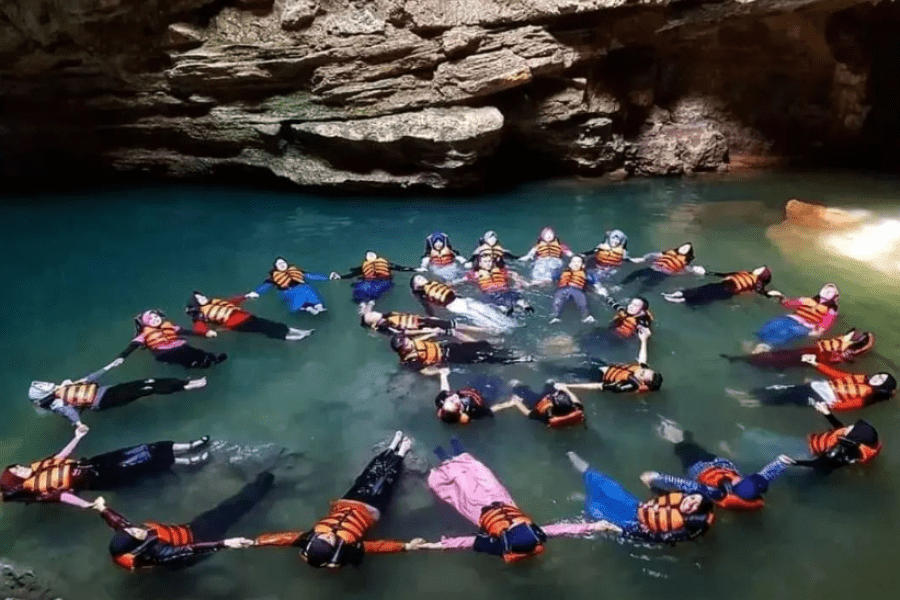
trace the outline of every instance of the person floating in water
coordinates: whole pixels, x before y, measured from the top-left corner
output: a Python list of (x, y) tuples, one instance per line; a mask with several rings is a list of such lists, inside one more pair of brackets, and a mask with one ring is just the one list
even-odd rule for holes
[(477, 265), (468, 273), (464, 279), (456, 280), (453, 284), (468, 281), (476, 284), (480, 290), (485, 303), (501, 308), (507, 315), (511, 315), (517, 307), (525, 312), (535, 312), (531, 306), (518, 291), (513, 290), (511, 286), (513, 284), (520, 288), (527, 287), (528, 283), (521, 276), (498, 263), (490, 254), (482, 254), (477, 259)]
[(620, 285), (624, 286), (634, 281), (640, 280), (642, 289), (653, 288), (670, 276), (685, 273), (691, 273), (702, 276), (707, 272), (700, 266), (691, 265), (695, 258), (693, 245), (688, 242), (676, 248), (656, 253), (650, 253), (643, 258), (648, 259), (653, 259), (651, 266), (634, 271), (624, 278)]
[(572, 451), (568, 456), (576, 470), (583, 474), (586, 492), (585, 512), (589, 518), (606, 523), (608, 528), (624, 538), (641, 542), (672, 544), (697, 538), (705, 534), (714, 522), (714, 503), (698, 493), (667, 492), (654, 489), (656, 495), (643, 503), (610, 477), (591, 468), (589, 464)]
[(606, 231), (604, 240), (593, 249), (580, 254), (585, 257), (592, 257), (595, 269), (595, 276), (598, 282), (603, 281), (616, 273), (625, 262), (640, 263), (645, 261), (645, 257), (631, 257), (627, 249), (627, 236), (620, 230)]
[(89, 458), (73, 459), (69, 457), (88, 430), (84, 425), (77, 427), (73, 440), (55, 455), (27, 465), (16, 464), (6, 467), (0, 475), (3, 502), (59, 502), (82, 508), (94, 508), (93, 504), (78, 497), (77, 493), (81, 491), (100, 491), (113, 489), (130, 484), (139, 479), (167, 471), (174, 465), (198, 465), (208, 461), (209, 452), (187, 457), (188, 453), (196, 453), (209, 444), (209, 436), (187, 443), (176, 443), (169, 441), (162, 441), (125, 448)]
[(98, 382), (101, 376), (124, 361), (119, 357), (109, 365), (76, 381), (66, 380), (59, 384), (42, 381), (31, 382), (28, 394), (36, 408), (53, 412), (66, 418), (76, 427), (82, 425), (80, 413), (85, 410), (100, 411), (123, 406), (141, 398), (155, 394), (164, 395), (189, 390), (203, 388), (206, 384), (206, 377), (193, 380), (170, 378), (146, 379), (102, 387)]
[(690, 494), (698, 493), (722, 508), (732, 510), (756, 510), (764, 507), (764, 496), (772, 482), (780, 476), (794, 461), (786, 455), (780, 455), (756, 473), (744, 477), (733, 462), (725, 458), (714, 455), (695, 442), (690, 432), (685, 432), (672, 421), (663, 420), (658, 429), (660, 437), (674, 444), (674, 452), (688, 475), (688, 479), (652, 472), (643, 473), (641, 478), (648, 487), (660, 490)]
[(209, 331), (203, 335), (169, 322), (160, 310), (148, 310), (134, 318), (137, 335), (118, 357), (125, 360), (135, 349), (145, 347), (152, 353), (155, 359), (161, 362), (180, 365), (186, 368), (207, 368), (227, 360), (227, 354), (223, 353), (214, 354), (191, 346), (182, 338), (186, 336), (215, 337), (217, 332)]
[(532, 270), (532, 281), (539, 284), (552, 282), (556, 273), (563, 267), (563, 256), (569, 257), (574, 256), (570, 248), (561, 242), (553, 229), (546, 226), (540, 233), (537, 242), (527, 254), (517, 260), (524, 262), (535, 261)]
[(794, 314), (778, 317), (767, 322), (756, 334), (761, 343), (756, 346), (754, 352), (762, 352), (770, 350), (774, 347), (781, 346), (809, 337), (819, 337), (833, 325), (838, 316), (839, 289), (833, 284), (825, 284), (817, 295), (810, 298), (785, 299), (781, 302), (782, 306), (797, 310)]
[(303, 271), (282, 257), (277, 257), (267, 279), (253, 291), (246, 295), (250, 298), (257, 298), (274, 287), (279, 290), (279, 294), (291, 312), (304, 311), (316, 315), (327, 310), (320, 295), (308, 282), (313, 281), (325, 281), (339, 278), (338, 274), (333, 272), (329, 275), (319, 273)]
[(603, 297), (608, 305), (612, 308), (615, 314), (609, 326), (610, 331), (617, 337), (623, 339), (631, 338), (642, 329), (650, 330), (654, 319), (649, 309), (649, 302), (646, 298), (639, 296), (634, 297), (624, 306), (609, 295), (607, 290), (601, 286), (597, 286), (596, 292)]
[[(507, 349), (495, 347), (487, 341), (465, 342), (432, 341), (433, 333), (415, 337), (398, 334), (391, 338), (391, 347), (398, 355), (402, 365), (419, 370), (449, 364), (489, 363), (504, 364), (534, 361), (533, 357), (520, 355)], [(429, 371), (424, 374), (434, 374)]]
[(590, 383), (581, 383), (555, 384), (560, 388), (570, 393), (574, 389), (609, 391), (619, 393), (639, 393), (657, 391), (661, 388), (663, 379), (661, 374), (651, 369), (647, 363), (647, 341), (651, 335), (649, 329), (643, 328), (637, 333), (640, 340), (640, 347), (636, 363), (625, 364), (617, 363), (612, 364), (596, 363), (589, 367), (568, 368), (565, 372), (589, 379), (599, 379), (599, 381)]
[(435, 449), (435, 453), (442, 462), (428, 475), (428, 484), (437, 497), (451, 505), (465, 518), (478, 527), (478, 535), (461, 537), (445, 538), (438, 542), (419, 544), (420, 549), (442, 550), (467, 549), (500, 557), (507, 563), (513, 563), (542, 553), (548, 538), (563, 536), (576, 537), (610, 529), (606, 523), (563, 523), (539, 526), (515, 504), (509, 493), (487, 466), (477, 460), (471, 454), (464, 452), (455, 437), (451, 442), (453, 457), (440, 447)]
[(397, 312), (380, 313), (372, 309), (368, 304), (362, 307), (361, 326), (368, 328), (383, 334), (394, 335), (402, 333), (408, 336), (416, 336), (430, 333), (455, 337), (463, 341), (475, 341), (469, 336), (462, 332), (478, 333), (488, 333), (489, 330), (460, 323), (454, 320), (423, 316), (409, 313)]
[(370, 541), (364, 539), (369, 530), (376, 524), (387, 509), (403, 468), (403, 461), (412, 444), (411, 440), (398, 431), (387, 449), (377, 455), (357, 478), (350, 490), (340, 499), (333, 502), (328, 515), (307, 531), (290, 531), (264, 534), (256, 537), (255, 546), (285, 546), (299, 548), (300, 557), (310, 566), (317, 568), (339, 568), (351, 565), (360, 566), (366, 554), (395, 553), (418, 549), (417, 540), (405, 543), (398, 541)]
[(857, 420), (853, 425), (847, 426), (834, 416), (825, 402), (817, 402), (814, 406), (818, 412), (824, 415), (832, 428), (827, 431), (808, 435), (808, 445), (811, 457), (802, 459), (794, 458), (793, 465), (810, 468), (822, 474), (828, 474), (839, 468), (853, 464), (865, 464), (874, 459), (880, 452), (882, 447), (876, 429), (865, 420)]
[(488, 305), (470, 298), (459, 297), (453, 288), (444, 283), (429, 280), (422, 275), (418, 274), (411, 278), (410, 285), (412, 293), (421, 303), (429, 316), (433, 316), (433, 307), (440, 307), (469, 320), (476, 326), (495, 332), (506, 332), (517, 326), (516, 321)]
[(253, 481), (242, 488), (236, 495), (197, 517), (188, 524), (168, 525), (152, 522), (136, 525), (120, 514), (106, 507), (102, 499), (98, 499), (93, 508), (99, 512), (106, 523), (116, 532), (110, 541), (109, 549), (113, 562), (124, 569), (131, 570), (150, 568), (183, 569), (194, 565), (214, 553), (225, 548), (247, 548), (255, 545), (253, 540), (240, 537), (224, 539), (227, 531), (264, 498), (273, 485), (274, 477), (270, 472), (263, 472)]
[(587, 323), (592, 323), (596, 320), (590, 313), (586, 295), (586, 291), (589, 285), (597, 284), (598, 280), (593, 273), (589, 273), (585, 270), (583, 259), (579, 256), (573, 256), (570, 260), (568, 267), (560, 272), (558, 279), (558, 288), (554, 295), (550, 323), (558, 323), (560, 313), (566, 303), (572, 301), (578, 306), (581, 312), (582, 322)]
[(509, 402), (515, 406), (527, 417), (544, 423), (547, 427), (554, 428), (583, 424), (585, 420), (584, 408), (582, 402), (566, 386), (548, 381), (542, 391), (536, 392), (514, 379), (510, 384), (513, 388), (513, 395)]
[(226, 300), (215, 298), (211, 299), (195, 290), (185, 309), (186, 314), (192, 319), (194, 324), (193, 328), (196, 333), (206, 335), (212, 331), (211, 327), (223, 327), (233, 331), (262, 334), (270, 338), (290, 341), (303, 339), (312, 334), (314, 330), (303, 330), (290, 327), (284, 324), (255, 316), (239, 306), (248, 299), (245, 295)]
[(720, 282), (707, 284), (699, 287), (661, 294), (668, 301), (674, 303), (682, 303), (692, 306), (699, 306), (721, 300), (727, 300), (737, 295), (753, 292), (769, 298), (784, 298), (783, 294), (775, 289), (767, 291), (765, 287), (771, 282), (772, 276), (770, 269), (766, 266), (762, 266), (750, 271), (745, 271), (722, 273), (710, 271), (706, 271), (706, 274), (723, 278)]
[(442, 232), (434, 232), (425, 239), (425, 250), (418, 271), (424, 272), (429, 270), (435, 275), (445, 281), (452, 281), (458, 279), (462, 274), (461, 266), (465, 264), (466, 260), (454, 250), (447, 235)]
[(732, 362), (739, 361), (748, 363), (760, 368), (785, 369), (804, 365), (803, 355), (813, 354), (818, 362), (828, 364), (838, 364), (853, 361), (870, 350), (875, 344), (875, 335), (869, 332), (859, 332), (854, 327), (841, 336), (817, 341), (814, 345), (791, 349), (765, 351), (736, 356), (720, 355)]
[(511, 400), (503, 403), (489, 404), (499, 396), (499, 387), (496, 381), (489, 379), (474, 383), (454, 391), (449, 382), (450, 369), (445, 367), (440, 369), (436, 373), (440, 379), (440, 392), (435, 399), (435, 405), (438, 419), (449, 424), (458, 424), (465, 425), (474, 420), (491, 417), (497, 412), (515, 406), (515, 402)]
[(515, 260), (520, 257), (505, 249), (500, 243), (496, 232), (492, 231), (488, 231), (478, 240), (478, 245), (473, 252), (470, 260), (465, 266), (470, 269), (474, 265), (479, 264), (478, 259), (483, 256), (487, 256), (491, 257), (497, 266), (504, 267), (507, 259)]
[(829, 409), (836, 412), (857, 410), (876, 403), (888, 400), (896, 393), (897, 382), (893, 375), (885, 372), (876, 373), (872, 375), (847, 373), (818, 362), (814, 354), (803, 355), (803, 361), (815, 366), (818, 371), (827, 376), (828, 380), (816, 380), (805, 384), (783, 385), (774, 385), (753, 390), (748, 394), (733, 390), (727, 391), (745, 407), (755, 407), (761, 404), (772, 405), (781, 405), (790, 404), (804, 406), (811, 406), (823, 401)]
[(346, 274), (340, 276), (340, 278), (357, 277), (361, 279), (353, 283), (353, 301), (358, 304), (373, 303), (390, 290), (393, 286), (392, 271), (413, 272), (415, 269), (390, 262), (384, 258), (379, 256), (373, 251), (366, 251), (364, 260), (360, 267), (353, 268)]

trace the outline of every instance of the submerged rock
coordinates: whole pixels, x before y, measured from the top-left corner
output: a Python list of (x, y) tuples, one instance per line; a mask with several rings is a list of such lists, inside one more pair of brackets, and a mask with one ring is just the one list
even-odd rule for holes
[(7, 562), (4, 558), (0, 557), (0, 597), (10, 600), (59, 600), (59, 596), (51, 590), (49, 582), (29, 568)]

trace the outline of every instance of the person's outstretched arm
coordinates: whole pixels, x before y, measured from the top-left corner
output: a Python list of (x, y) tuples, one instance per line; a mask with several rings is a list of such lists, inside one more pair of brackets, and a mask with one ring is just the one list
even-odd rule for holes
[(322, 281), (328, 281), (330, 275), (316, 272), (304, 272), (304, 276), (306, 280), (319, 282)]
[(49, 407), (49, 410), (66, 418), (74, 427), (83, 426), (83, 424), (80, 419), (80, 414), (75, 408), (66, 404), (61, 399), (55, 399)]
[(785, 455), (780, 455), (768, 464), (759, 470), (757, 474), (764, 478), (769, 483), (771, 483), (785, 472), (788, 466), (794, 462), (794, 461)]
[(125, 359), (132, 353), (139, 348), (143, 347), (143, 342), (136, 339), (131, 341), (127, 347), (119, 354), (117, 358)]
[(570, 388), (568, 384), (560, 383), (555, 383), (554, 388), (565, 393), (576, 407), (576, 408), (583, 409), (583, 403), (580, 399)]
[(285, 532), (269, 533), (263, 534), (256, 537), (254, 543), (255, 546), (296, 546), (300, 545), (303, 536), (305, 532), (301, 531), (283, 531)]
[(598, 520), (600, 521), (549, 524), (540, 527), (548, 538), (559, 537), (580, 537), (599, 532), (606, 532), (621, 533), (621, 528), (605, 520)]
[(640, 342), (639, 352), (637, 358), (638, 363), (642, 365), (646, 365), (648, 360), (648, 352), (647, 350), (648, 340), (650, 336), (650, 330), (645, 327), (640, 327), (639, 330), (638, 335)]
[(449, 383), (449, 379), (450, 369), (445, 367), (439, 370), (438, 373), (440, 381), (440, 387), (441, 391), (446, 392), (450, 392), (451, 388)]
[(697, 265), (687, 265), (684, 270), (699, 276), (702, 276), (706, 274), (706, 270), (703, 266)]
[(94, 504), (86, 501), (70, 492), (61, 492), (59, 499), (60, 502), (66, 504), (82, 509), (89, 509), (93, 508)]
[(86, 425), (80, 424), (76, 428), (74, 435), (71, 441), (54, 456), (54, 458), (62, 460), (68, 458), (77, 446), (82, 438), (88, 433), (89, 429)]
[[(406, 266), (397, 264), (389, 261), (389, 266), (392, 270), (402, 272), (415, 272), (416, 268)], [(361, 273), (361, 267), (360, 270)]]
[(713, 487), (704, 485), (696, 481), (680, 477), (654, 472), (645, 472), (640, 477), (643, 483), (653, 490), (665, 492), (681, 492), (685, 494), (699, 494), (709, 499), (718, 500), (722, 498), (724, 494), (720, 489)]
[(537, 251), (537, 247), (535, 244), (529, 251), (529, 252), (517, 259), (521, 262), (526, 262), (534, 259)]
[(606, 389), (607, 385), (602, 382), (593, 382), (589, 383), (571, 383), (563, 384), (571, 391), (572, 389), (593, 390), (602, 390)]
[(345, 274), (340, 274), (340, 277), (343, 279), (355, 277), (358, 277), (362, 275), (362, 267), (353, 267)]
[(401, 541), (387, 540), (366, 540), (361, 543), (366, 554), (385, 554), (405, 552), (410, 549), (409, 544)]

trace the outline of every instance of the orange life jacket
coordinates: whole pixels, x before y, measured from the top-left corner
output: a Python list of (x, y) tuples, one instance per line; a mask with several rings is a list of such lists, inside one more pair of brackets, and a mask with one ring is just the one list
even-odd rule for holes
[(477, 248), (475, 253), (479, 256), (489, 256), (496, 261), (505, 259), (506, 250), (498, 243), (493, 245), (484, 244)]
[(269, 276), (274, 285), (280, 289), (284, 290), (299, 284), (305, 283), (305, 276), (302, 270), (293, 265), (289, 265), (286, 270), (282, 271), (274, 269), (270, 272)]
[(380, 257), (370, 261), (368, 260), (364, 261), (361, 267), (363, 278), (368, 281), (391, 278), (391, 272), (389, 262), (383, 258)]
[(206, 321), (217, 324), (223, 325), (227, 322), (234, 312), (241, 310), (238, 306), (230, 302), (219, 299), (210, 299), (207, 304), (200, 306), (199, 310)]
[[(838, 444), (840, 439), (847, 436), (851, 428), (848, 426), (836, 430), (819, 433), (810, 434), (808, 437), (808, 445), (812, 454), (816, 456), (826, 454)], [(857, 444), (861, 454), (860, 463), (867, 463), (876, 457), (880, 453), (882, 446), (880, 442), (875, 448), (861, 444)]]
[(54, 395), (67, 405), (77, 408), (85, 408), (93, 405), (96, 398), (99, 387), (97, 383), (91, 382), (83, 382), (60, 386), (54, 391)]
[(425, 340), (413, 339), (414, 348), (403, 354), (401, 358), (403, 362), (408, 363), (418, 361), (424, 366), (434, 366), (442, 363), (444, 358), (444, 353), (440, 344), (430, 340)]
[(194, 542), (193, 532), (188, 525), (166, 525), (151, 521), (144, 524), (144, 527), (154, 532), (160, 541), (175, 546), (183, 546), (188, 545)]
[[(471, 420), (467, 412), (474, 406), (485, 406), (485, 401), (479, 392), (473, 388), (464, 388), (457, 391), (456, 393), (460, 398), (463, 404), (463, 408), (459, 414), (459, 424), (469, 424)], [(439, 408), (437, 412), (438, 418), (442, 418), (445, 414), (442, 408)]]
[(653, 319), (652, 314), (648, 311), (641, 315), (631, 315), (623, 310), (618, 310), (612, 322), (614, 332), (618, 335), (624, 338), (630, 338), (637, 332), (638, 326), (643, 326), (647, 327), (651, 324)]
[(424, 285), (423, 290), (426, 299), (432, 303), (440, 306), (445, 307), (456, 299), (456, 295), (454, 290), (445, 284), (438, 282), (429, 282)]
[(361, 542), (367, 531), (376, 521), (367, 506), (361, 502), (353, 500), (340, 499), (333, 502), (329, 514), (314, 525), (313, 532), (317, 534), (332, 533), (340, 540), (347, 544), (355, 544)]
[(552, 413), (554, 406), (553, 399), (549, 396), (544, 396), (536, 405), (534, 410), (543, 415), (547, 415), (549, 418), (547, 425), (552, 428), (558, 428), (583, 423), (585, 420), (584, 412), (578, 405), (573, 403), (573, 410), (565, 415), (555, 416)]
[(481, 269), (476, 272), (477, 282), (481, 291), (487, 293), (503, 291), (508, 289), (508, 272), (504, 269), (499, 267), (495, 267), (490, 270)]
[[(697, 475), (696, 479), (700, 483), (712, 487), (719, 488), (724, 484), (736, 485), (742, 478), (737, 472), (732, 469), (718, 466), (711, 466), (706, 469)], [(733, 510), (757, 510), (763, 508), (765, 504), (763, 498), (758, 498), (754, 500), (746, 500), (729, 491), (723, 499), (715, 501), (717, 505), (723, 508)]]
[(455, 252), (445, 245), (440, 251), (433, 249), (430, 251), (429, 256), (430, 263), (434, 266), (445, 266), (453, 263), (456, 257)]
[(797, 316), (805, 322), (813, 326), (819, 326), (827, 315), (831, 309), (827, 304), (817, 302), (811, 298), (803, 298), (801, 306), (796, 309), (795, 314)]
[(642, 392), (648, 391), (649, 387), (638, 378), (638, 374), (643, 367), (638, 364), (612, 364), (603, 372), (602, 383), (621, 383), (631, 380), (638, 383), (639, 387), (637, 391)]
[[(499, 504), (489, 508), (481, 513), (479, 524), (480, 529), (489, 536), (502, 539), (506, 532), (511, 528), (520, 524), (533, 525), (533, 520), (516, 507), (506, 504)], [(524, 558), (542, 553), (545, 547), (539, 542), (531, 552), (524, 553), (507, 552), (503, 556), (504, 561), (508, 563), (515, 562)]]
[(864, 374), (855, 374), (853, 375), (829, 380), (829, 385), (835, 393), (837, 401), (831, 408), (834, 410), (856, 410), (864, 407), (874, 391), (872, 387), (865, 383), (867, 378)]
[(679, 253), (675, 250), (667, 250), (654, 260), (653, 264), (656, 269), (667, 274), (674, 274), (682, 271), (688, 265), (688, 257)]
[(731, 291), (735, 294), (739, 294), (756, 289), (759, 282), (759, 277), (752, 273), (743, 271), (724, 277), (724, 281)]
[(583, 291), (587, 284), (587, 276), (586, 271), (582, 269), (574, 271), (568, 268), (561, 273), (559, 284), (559, 288), (572, 287)]
[(175, 325), (165, 320), (159, 327), (144, 326), (141, 332), (144, 338), (144, 342), (147, 347), (152, 350), (171, 343), (179, 339), (178, 330)]
[(606, 245), (601, 245), (595, 250), (594, 259), (598, 266), (605, 267), (614, 267), (619, 266), (623, 263), (626, 250), (623, 246), (611, 247), (603, 247)]
[(75, 477), (75, 469), (78, 463), (74, 460), (51, 457), (30, 465), (33, 474), (22, 483), (23, 490), (39, 495), (43, 495), (59, 491), (68, 491), (72, 488)]
[(546, 242), (542, 240), (536, 245), (536, 258), (560, 258), (564, 254), (564, 250), (563, 246), (559, 240), (556, 239), (550, 242)]
[[(678, 492), (672, 492), (651, 499), (639, 505), (638, 510), (638, 521), (647, 530), (654, 533), (670, 533), (684, 528), (686, 520), (679, 507), (685, 494)], [(715, 518), (711, 511), (707, 517), (707, 521), (710, 525)]]
[(385, 316), (388, 323), (392, 328), (403, 331), (421, 329), (421, 321), (418, 315), (403, 313), (392, 313)]

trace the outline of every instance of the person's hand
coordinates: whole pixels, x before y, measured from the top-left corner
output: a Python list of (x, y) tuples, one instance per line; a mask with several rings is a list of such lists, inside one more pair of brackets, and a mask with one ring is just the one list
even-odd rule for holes
[(90, 509), (94, 510), (98, 512), (102, 512), (107, 509), (105, 499), (101, 496), (95, 499), (90, 505)]
[(701, 266), (696, 266), (695, 265), (694, 270), (697, 275), (702, 275), (700, 276), (706, 275), (706, 271), (707, 272), (705, 268)]
[(415, 538), (404, 544), (404, 550), (408, 551), (412, 551), (422, 549), (426, 542), (423, 538)]
[(602, 285), (598, 284), (594, 287), (598, 295), (604, 296), (608, 296), (608, 290)]
[(341, 276), (336, 272), (331, 272), (329, 275), (329, 279), (332, 280), (337, 280), (341, 279)]
[(774, 298), (781, 299), (785, 298), (784, 294), (777, 290), (771, 290), (767, 292), (767, 296), (771, 298)]
[(415, 269), (415, 272), (427, 272), (428, 269), (425, 267), (419, 267)]
[(641, 481), (649, 488), (652, 482), (658, 475), (658, 473), (653, 471), (648, 471), (641, 474), (640, 477)]
[(801, 361), (813, 366), (817, 365), (817, 360), (815, 354), (805, 354), (801, 356)]
[(822, 414), (828, 416), (826, 415), (832, 414), (830, 408), (826, 402), (819, 401), (814, 403), (814, 407), (816, 411)]
[(649, 339), (652, 335), (652, 331), (648, 327), (644, 326), (638, 326), (637, 334), (639, 339), (645, 341)]
[(109, 370), (117, 367), (123, 364), (124, 362), (124, 358), (118, 357), (110, 363), (105, 367), (104, 366), (104, 370)]
[(251, 299), (255, 299), (260, 297), (260, 296), (257, 292), (253, 291), (246, 293), (245, 296), (246, 298)]
[(60, 384), (60, 386), (64, 386), (71, 385), (75, 382), (74, 381), (70, 379), (64, 379)]
[(210, 330), (206, 332), (205, 337), (210, 338), (214, 338), (218, 335), (216, 331)]
[(793, 465), (797, 462), (791, 457), (785, 454), (782, 454), (777, 457), (778, 461), (784, 465)]
[(76, 427), (75, 436), (80, 439), (87, 435), (89, 431), (89, 427), (83, 423), (79, 423)]
[(236, 537), (224, 540), (223, 545), (228, 548), (235, 549), (247, 548), (255, 545), (255, 541), (247, 538)]
[(446, 376), (449, 376), (452, 370), (448, 367), (443, 367), (438, 370), (438, 374)]
[(557, 390), (563, 391), (567, 389), (567, 385), (565, 383), (555, 382), (553, 384), (553, 388)]
[(608, 521), (602, 520), (590, 524), (591, 530), (595, 532), (617, 532), (621, 530), (619, 527)]

